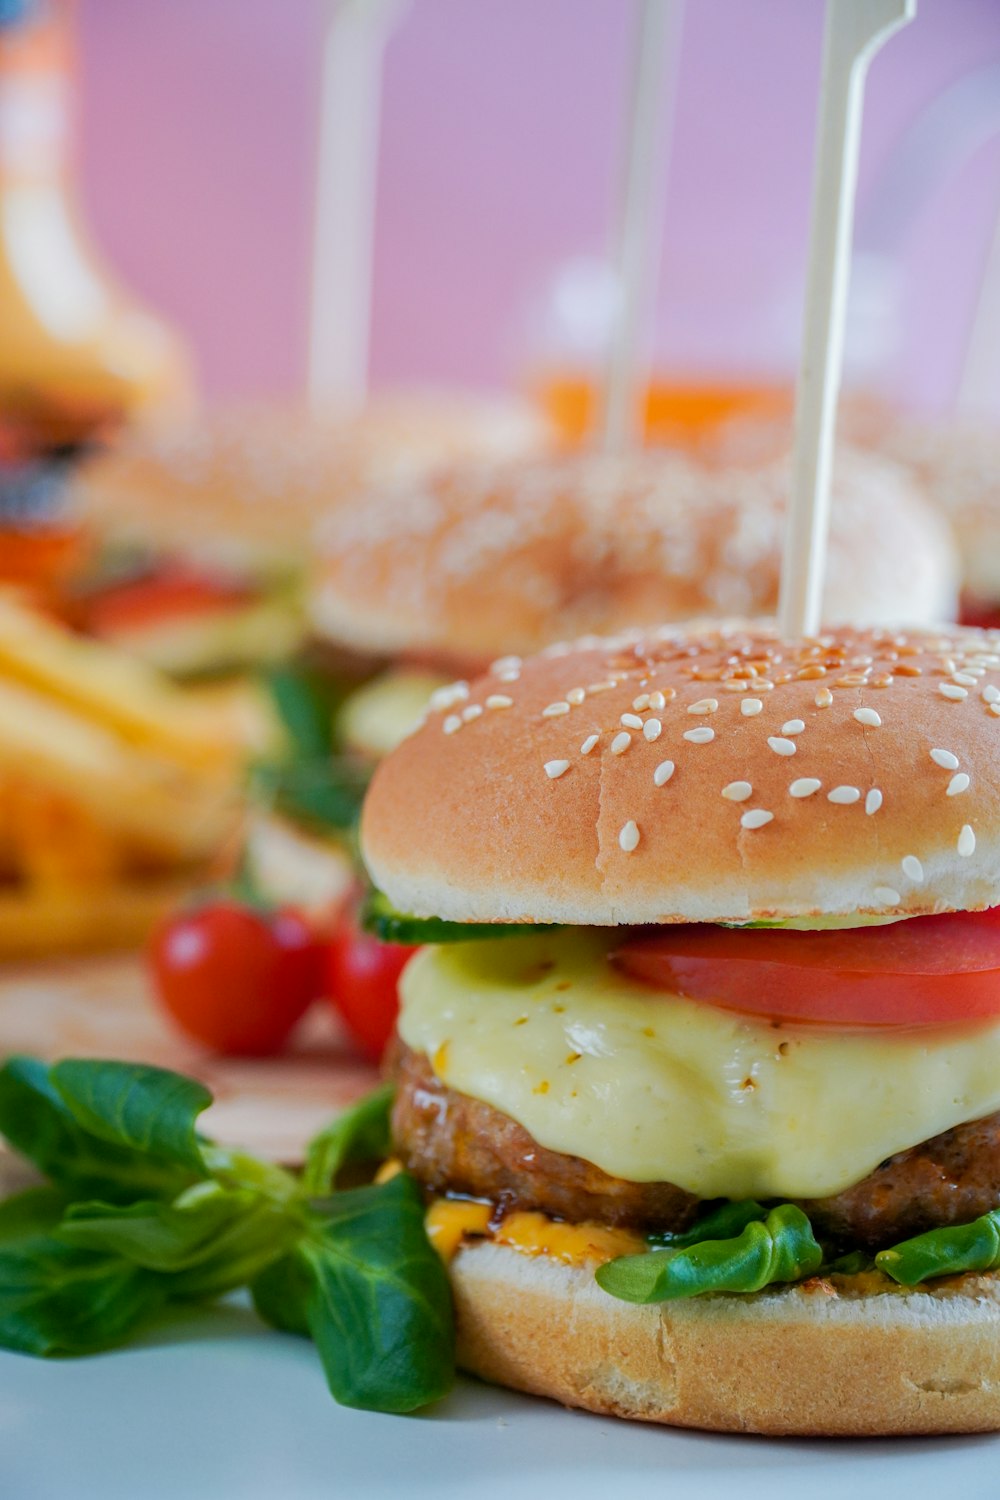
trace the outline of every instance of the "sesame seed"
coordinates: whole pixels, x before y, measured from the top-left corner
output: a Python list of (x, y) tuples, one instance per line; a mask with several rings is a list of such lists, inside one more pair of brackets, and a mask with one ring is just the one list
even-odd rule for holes
[(615, 736), (610, 745), (610, 750), (613, 755), (619, 755), (625, 752), (631, 744), (631, 735), (627, 732), (623, 731)]
[(429, 701), (429, 705), (432, 710), (442, 710), (451, 707), (456, 703), (467, 698), (469, 694), (468, 684), (464, 681), (459, 681), (434, 690)]
[(1000, 717), (1000, 701), (988, 704), (988, 710), (993, 714)]
[(841, 785), (831, 790), (827, 795), (830, 802), (840, 805), (850, 805), (860, 800), (861, 793), (858, 788), (846, 785)]
[(914, 883), (922, 884), (924, 880), (924, 870), (920, 861), (915, 855), (906, 855), (900, 863), (904, 874)]
[(962, 827), (957, 843), (957, 851), (960, 857), (970, 857), (974, 852), (976, 845), (976, 838), (973, 829), (967, 824)]
[(492, 694), (487, 697), (485, 701), (486, 708), (490, 710), (499, 710), (509, 708), (513, 706), (513, 699), (507, 695), (497, 694)]
[(833, 695), (829, 688), (823, 687), (816, 694), (814, 700), (815, 705), (820, 708), (826, 708), (832, 705), (833, 701)]
[(498, 659), (492, 663), (489, 669), (491, 673), (498, 674), (512, 670), (516, 670), (520, 668), (522, 664), (522, 660), (519, 656), (513, 655), (509, 655)]
[(659, 788), (669, 781), (674, 773), (675, 767), (675, 763), (670, 760), (665, 760), (656, 767), (653, 776), (654, 784)]
[(953, 675), (954, 682), (967, 687), (974, 687), (978, 685), (976, 676), (966, 672), (955, 672)]
[(948, 699), (959, 701), (968, 697), (968, 692), (966, 688), (952, 683), (939, 683), (939, 692)]
[(782, 735), (796, 735), (802, 732), (805, 727), (805, 723), (800, 719), (791, 719), (782, 725)]
[(865, 800), (865, 813), (870, 816), (877, 812), (881, 807), (883, 803), (883, 794), (878, 788), (872, 788), (867, 794)]
[(640, 840), (639, 828), (634, 820), (629, 820), (622, 828), (619, 834), (619, 845), (624, 852), (633, 852), (637, 847)]
[(743, 716), (754, 716), (760, 713), (763, 708), (763, 704), (761, 700), (757, 698), (748, 698), (741, 701), (740, 708)]
[(730, 801), (739, 802), (747, 800), (752, 794), (752, 785), (745, 781), (733, 781), (722, 789), (722, 797)]
[(796, 754), (797, 746), (793, 740), (776, 736), (770, 736), (767, 741), (770, 748), (776, 753), (783, 756), (790, 756)]
[(691, 714), (710, 714), (716, 712), (718, 708), (718, 700), (714, 698), (703, 698), (692, 704), (688, 705), (687, 712)]
[(879, 886), (875, 888), (873, 895), (875, 899), (880, 903), (884, 905), (898, 905), (901, 899), (899, 892), (893, 888), (886, 886)]
[(982, 689), (982, 698), (988, 704), (993, 704), (1000, 703), (1000, 689), (993, 685), (988, 685)]
[(660, 691), (655, 691), (649, 695), (649, 707), (656, 711), (662, 711), (666, 706), (666, 700), (664, 694)]
[(947, 750), (939, 748), (935, 748), (930, 751), (931, 758), (940, 768), (951, 770), (957, 770), (960, 763), (958, 757), (951, 752)]
[(444, 733), (449, 735), (454, 733), (462, 727), (462, 719), (457, 715), (452, 714), (445, 718), (442, 727)]
[(631, 713), (625, 713), (621, 715), (620, 722), (623, 726), (634, 729), (641, 730), (643, 727), (643, 720), (635, 714)]
[(791, 783), (789, 787), (789, 794), (795, 798), (804, 798), (812, 795), (821, 788), (821, 780), (814, 778), (799, 778)]
[(585, 696), (585, 689), (581, 687), (575, 687), (567, 692), (565, 700), (574, 706), (578, 706), (583, 703)]
[(479, 704), (473, 704), (464, 709), (461, 716), (464, 722), (470, 722), (479, 717), (483, 714), (483, 707)]
[(691, 743), (700, 744), (708, 743), (714, 739), (715, 735), (715, 731), (709, 727), (706, 726), (684, 731), (683, 738)]
[(601, 682), (597, 682), (589, 684), (586, 689), (587, 693), (592, 694), (603, 692), (613, 689), (617, 684), (612, 680)]
[(946, 795), (950, 797), (964, 793), (968, 788), (970, 784), (970, 778), (967, 773), (961, 772), (953, 776), (947, 788)]
[(551, 779), (556, 779), (562, 776), (569, 768), (569, 760), (552, 760), (545, 763), (544, 768), (546, 775)]
[(743, 692), (747, 691), (749, 687), (749, 683), (740, 679), (730, 679), (723, 682), (722, 686), (724, 691), (735, 692)]
[(774, 814), (766, 809), (751, 809), (742, 815), (740, 821), (742, 827), (749, 830), (755, 830), (761, 828), (773, 820)]
[(650, 705), (650, 694), (640, 694), (636, 699), (633, 700), (632, 707), (637, 712), (648, 709)]
[(877, 711), (869, 707), (860, 707), (854, 710), (853, 715), (856, 721), (865, 726), (872, 727), (880, 727), (883, 721)]
[(514, 682), (519, 680), (520, 672), (518, 669), (511, 669), (496, 674), (499, 680), (505, 682)]
[(567, 714), (570, 710), (569, 702), (563, 701), (551, 703), (543, 710), (542, 717), (546, 718), (560, 716)]
[(587, 737), (581, 745), (580, 752), (583, 756), (589, 754), (595, 747), (598, 743), (599, 739), (599, 735), (595, 733)]
[(662, 726), (661, 721), (657, 718), (649, 718), (643, 726), (643, 731), (644, 737), (647, 741), (652, 742), (659, 738), (662, 731)]

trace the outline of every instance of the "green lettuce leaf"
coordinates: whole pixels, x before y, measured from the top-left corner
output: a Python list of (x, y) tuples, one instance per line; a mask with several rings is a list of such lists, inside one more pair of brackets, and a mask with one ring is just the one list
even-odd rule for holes
[(815, 1274), (824, 1259), (804, 1212), (792, 1205), (783, 1205), (771, 1210), (763, 1222), (750, 1222), (736, 1238), (702, 1241), (685, 1249), (654, 1250), (644, 1254), (617, 1258), (598, 1268), (596, 1278), (601, 1287), (616, 1298), (636, 1303), (649, 1303), (688, 1298), (717, 1292), (752, 1293), (772, 1284), (790, 1282)]

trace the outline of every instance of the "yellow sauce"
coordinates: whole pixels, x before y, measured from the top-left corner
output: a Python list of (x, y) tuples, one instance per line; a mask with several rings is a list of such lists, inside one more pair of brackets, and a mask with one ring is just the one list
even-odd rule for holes
[(556, 1221), (539, 1212), (517, 1212), (507, 1215), (496, 1228), (490, 1229), (491, 1205), (463, 1200), (437, 1199), (429, 1206), (425, 1221), (428, 1238), (447, 1264), (467, 1239), (486, 1238), (529, 1256), (547, 1256), (569, 1265), (599, 1264), (622, 1255), (642, 1253), (647, 1249), (646, 1241), (638, 1234), (593, 1223), (571, 1224)]
[(585, 1158), (612, 1175), (635, 1182), (671, 1181), (702, 1199), (815, 1197), (842, 1192), (894, 1154), (955, 1125), (1000, 1110), (1000, 1024), (992, 1022), (968, 1028), (873, 1034), (782, 1028), (653, 989), (618, 974), (605, 960), (615, 935), (580, 929), (530, 937), (425, 948), (402, 974), (400, 1032), (407, 1045), (433, 1058), (442, 1082), (515, 1118), (544, 1148)]

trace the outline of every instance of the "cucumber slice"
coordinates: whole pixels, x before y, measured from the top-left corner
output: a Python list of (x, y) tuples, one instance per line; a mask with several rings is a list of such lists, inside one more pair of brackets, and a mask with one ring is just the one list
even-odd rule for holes
[(398, 911), (381, 891), (372, 891), (362, 909), (361, 920), (364, 928), (386, 942), (414, 946), (429, 945), (524, 936), (544, 930), (552, 930), (557, 924), (461, 923), (435, 917), (423, 918)]

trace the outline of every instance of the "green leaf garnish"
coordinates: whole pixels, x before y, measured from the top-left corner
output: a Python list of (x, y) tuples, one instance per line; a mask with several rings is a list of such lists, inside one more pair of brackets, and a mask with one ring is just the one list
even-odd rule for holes
[(284, 731), (293, 757), (302, 760), (318, 759), (329, 756), (333, 749), (333, 720), (336, 701), (321, 676), (297, 665), (282, 664), (271, 668), (264, 673), (264, 682)]
[(766, 1219), (767, 1211), (762, 1205), (753, 1200), (726, 1201), (700, 1217), (689, 1230), (678, 1233), (663, 1232), (648, 1236), (651, 1245), (680, 1249), (708, 1240), (726, 1239), (737, 1236), (751, 1223)]
[(318, 760), (258, 764), (253, 770), (251, 777), (251, 794), (255, 800), (319, 831), (348, 832), (356, 824), (370, 775), (365, 767), (345, 757), (328, 756)]
[(64, 1242), (58, 1235), (59, 1212), (51, 1198), (47, 1205), (39, 1195), (51, 1190), (41, 1189), (18, 1195), (2, 1207), (0, 1231), (0, 1346), (33, 1355), (76, 1355), (96, 1352), (115, 1346), (163, 1303), (164, 1291), (160, 1279), (125, 1260), (77, 1248)]
[(213, 1101), (210, 1091), (195, 1080), (165, 1069), (138, 1064), (72, 1058), (54, 1065), (50, 1071), (51, 1082), (80, 1125), (93, 1136), (114, 1146), (127, 1148), (201, 1176), (205, 1170), (195, 1126), (198, 1115)]
[(548, 930), (555, 930), (558, 924), (462, 923), (435, 917), (423, 918), (398, 911), (381, 891), (371, 891), (361, 911), (361, 925), (384, 942), (415, 946), (526, 936)]
[(310, 1333), (318, 1348), (332, 1395), (343, 1405), (405, 1413), (440, 1399), (452, 1385), (454, 1366), (454, 1331), (450, 1286), (444, 1265), (434, 1252), (427, 1254), (423, 1198), (415, 1181), (401, 1172), (384, 1184), (350, 1190), (327, 1199), (322, 1211), (309, 1215), (309, 1231), (295, 1251), (311, 1278), (304, 1310)]
[(602, 1288), (615, 1297), (638, 1304), (689, 1298), (716, 1292), (753, 1293), (771, 1284), (795, 1281), (814, 1274), (823, 1262), (822, 1250), (814, 1238), (806, 1214), (791, 1204), (772, 1209), (763, 1222), (750, 1222), (736, 1238), (702, 1241), (685, 1249), (654, 1250), (644, 1254), (618, 1258), (598, 1268), (595, 1277)]
[(317, 1195), (329, 1193), (335, 1187), (339, 1170), (349, 1163), (361, 1161), (381, 1162), (390, 1152), (390, 1114), (394, 1093), (392, 1084), (384, 1084), (338, 1117), (314, 1138), (308, 1147), (302, 1180), (305, 1191)]
[[(169, 1161), (127, 1144), (111, 1142), (105, 1133), (95, 1133), (86, 1127), (56, 1086), (51, 1068), (37, 1059), (13, 1056), (0, 1069), (0, 1134), (50, 1180), (80, 1196), (99, 1196), (116, 1202), (177, 1192), (192, 1181), (192, 1173)], [(88, 1061), (80, 1066), (90, 1070), (103, 1066)], [(113, 1064), (115, 1070), (129, 1065)]]
[(337, 1174), (346, 1164), (386, 1154), (392, 1089), (385, 1085), (334, 1122), (313, 1141), (303, 1177), (199, 1137), (195, 1122), (212, 1097), (201, 1084), (165, 1070), (124, 1063), (74, 1060), (48, 1067), (33, 1058), (15, 1058), (0, 1069), (0, 1130), (50, 1178), (51, 1184), (0, 1202), (0, 1346), (35, 1355), (84, 1354), (115, 1346), (166, 1302), (214, 1298), (247, 1286), (262, 1317), (279, 1327), (314, 1337), (334, 1396), (347, 1405), (390, 1411), (410, 1411), (446, 1393), (454, 1373), (452, 1314), (447, 1273), (425, 1234), (423, 1200), (416, 1183), (403, 1172), (384, 1185), (337, 1192)]
[(994, 1210), (966, 1225), (939, 1228), (910, 1239), (892, 1248), (881, 1251), (875, 1257), (876, 1266), (900, 1285), (913, 1286), (935, 1277), (972, 1272), (984, 1272), (1000, 1269), (1000, 1210)]

